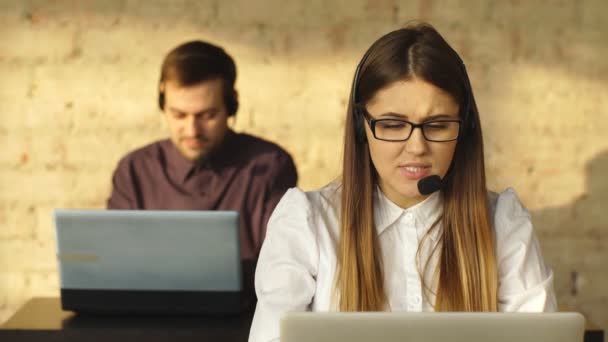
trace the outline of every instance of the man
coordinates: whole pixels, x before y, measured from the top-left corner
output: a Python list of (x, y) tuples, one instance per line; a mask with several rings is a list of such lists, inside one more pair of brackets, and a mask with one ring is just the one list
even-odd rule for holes
[(240, 234), (241, 252), (244, 263), (245, 290), (253, 292), (253, 269), (262, 244), (268, 219), (274, 208), (286, 190), (296, 185), (297, 177), (296, 168), (290, 155), (275, 144), (250, 135), (235, 132), (228, 127), (228, 119), (236, 114), (238, 107), (237, 93), (234, 88), (236, 69), (233, 59), (221, 48), (202, 41), (193, 41), (178, 46), (167, 55), (162, 65), (159, 86), (159, 105), (167, 121), (170, 133), (170, 139), (158, 141), (130, 153), (120, 160), (112, 181), (112, 192), (107, 204), (108, 209), (225, 210), (237, 210), (240, 214)]

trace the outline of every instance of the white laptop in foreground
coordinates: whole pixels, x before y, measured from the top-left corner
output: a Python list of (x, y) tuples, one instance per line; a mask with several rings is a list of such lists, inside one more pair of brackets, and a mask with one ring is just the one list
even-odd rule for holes
[(583, 342), (585, 322), (584, 317), (578, 313), (311, 313), (289, 313), (281, 320), (281, 342), (334, 342), (338, 341), (359, 342), (505, 342)]
[(239, 222), (238, 213), (233, 211), (148, 211), (126, 210), (58, 210), (54, 212), (56, 230), (62, 305), (64, 310), (111, 313), (122, 312), (145, 313), (218, 313), (241, 311), (242, 280), (239, 241)]

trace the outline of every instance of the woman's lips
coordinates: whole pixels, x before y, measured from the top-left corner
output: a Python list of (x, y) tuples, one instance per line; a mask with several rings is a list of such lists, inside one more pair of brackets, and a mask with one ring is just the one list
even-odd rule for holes
[(413, 180), (418, 180), (427, 176), (431, 173), (431, 167), (427, 165), (409, 164), (404, 165), (399, 167), (400, 172), (407, 178)]

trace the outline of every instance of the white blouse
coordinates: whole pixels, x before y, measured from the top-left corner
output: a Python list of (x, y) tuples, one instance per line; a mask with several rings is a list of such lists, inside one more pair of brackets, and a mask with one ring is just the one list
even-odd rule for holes
[[(303, 192), (296, 188), (289, 189), (275, 209), (269, 221), (267, 231), (258, 262), (255, 279), (255, 286), (258, 300), (249, 338), (250, 342), (278, 341), (280, 321), (283, 314), (290, 311), (336, 311), (335, 288), (336, 264), (338, 252), (339, 231), (340, 187), (335, 181), (317, 191)], [(442, 202), (439, 192), (434, 193), (422, 202), (407, 209), (402, 209), (385, 197), (378, 187), (374, 207), (374, 219), (381, 248), (389, 310), (414, 312), (433, 311), (434, 294), (423, 294), (423, 284), (431, 284), (439, 253), (431, 253), (441, 229), (441, 224), (424, 239), (425, 234), (441, 214)], [(490, 193), (494, 223), (499, 282), (498, 294), (499, 310), (503, 312), (527, 311), (532, 312), (555, 311), (557, 307), (553, 287), (553, 273), (544, 263), (538, 242), (534, 234), (530, 216), (512, 189), (508, 189), (500, 194)], [(421, 282), (418, 266), (423, 267), (428, 260), (428, 265), (423, 275), (425, 282)], [(416, 253), (422, 241), (417, 264)]]

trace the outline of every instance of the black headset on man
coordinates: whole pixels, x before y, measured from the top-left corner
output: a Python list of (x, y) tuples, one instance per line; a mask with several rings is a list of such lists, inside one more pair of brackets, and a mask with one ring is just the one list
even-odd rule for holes
[[(222, 48), (203, 41), (194, 41), (187, 43), (197, 49), (179, 58), (182, 62), (186, 62), (191, 64), (195, 64), (199, 63), (203, 65), (207, 65), (209, 69), (230, 70), (236, 79), (236, 67), (232, 59)], [(227, 80), (223, 79), (224, 83), (223, 90), (224, 101), (228, 116), (234, 116), (237, 112), (239, 103), (236, 90), (234, 88), (234, 84), (228, 84)], [(165, 92), (159, 87), (158, 105), (161, 110), (164, 110), (165, 102)], [(162, 73), (159, 84), (165, 82)]]

